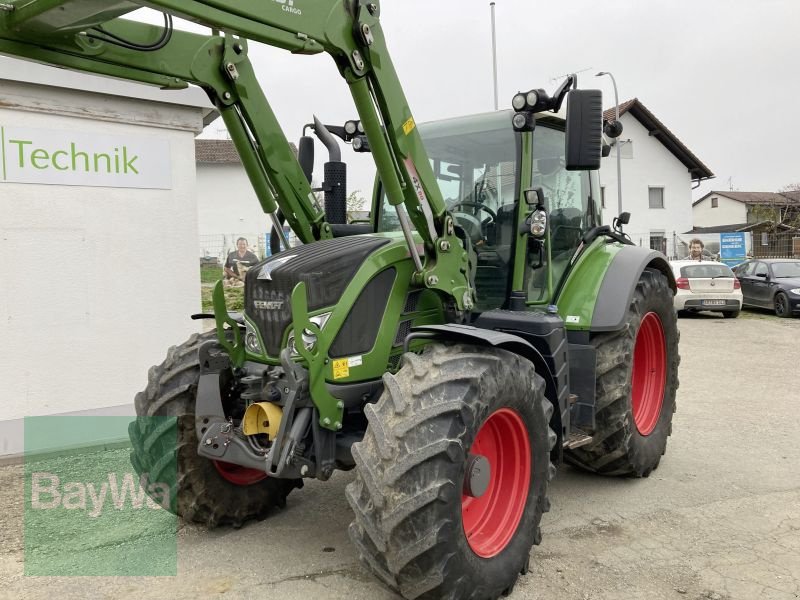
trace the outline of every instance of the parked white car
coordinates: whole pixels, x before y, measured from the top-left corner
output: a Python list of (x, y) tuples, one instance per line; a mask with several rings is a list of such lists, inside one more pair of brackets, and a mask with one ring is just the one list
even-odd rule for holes
[(677, 311), (709, 311), (722, 312), (725, 318), (736, 318), (740, 312), (743, 298), (740, 283), (728, 266), (722, 263), (712, 261), (684, 260), (670, 262), (677, 284), (677, 292), (674, 298), (674, 306)]

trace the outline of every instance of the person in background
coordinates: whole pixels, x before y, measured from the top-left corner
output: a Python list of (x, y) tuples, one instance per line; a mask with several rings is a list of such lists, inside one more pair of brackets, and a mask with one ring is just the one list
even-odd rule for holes
[[(248, 249), (248, 244), (245, 238), (239, 237), (236, 243), (237, 249), (228, 254), (224, 267), (224, 272), (228, 278), (243, 281), (245, 272), (259, 261), (258, 257)], [(243, 267), (240, 272), (240, 266)]]
[(697, 238), (695, 238), (690, 241), (689, 246), (689, 255), (682, 260), (696, 260), (700, 261), (705, 260), (714, 260), (710, 255), (704, 255), (704, 245), (703, 241)]

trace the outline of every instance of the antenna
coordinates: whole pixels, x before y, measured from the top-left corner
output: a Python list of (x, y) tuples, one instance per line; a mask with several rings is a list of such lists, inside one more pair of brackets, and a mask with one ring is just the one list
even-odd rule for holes
[(550, 78), (550, 82), (559, 81), (566, 77), (570, 75), (577, 75), (577, 74), (593, 70), (592, 66), (586, 68), (575, 71), (571, 71), (563, 74), (554, 76)]

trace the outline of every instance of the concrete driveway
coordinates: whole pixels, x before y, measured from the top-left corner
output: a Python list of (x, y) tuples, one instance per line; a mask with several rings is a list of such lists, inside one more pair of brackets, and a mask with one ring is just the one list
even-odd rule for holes
[[(543, 519), (544, 543), (533, 551), (532, 571), (517, 583), (513, 599), (764, 599), (787, 600), (800, 598), (800, 454), (797, 441), (800, 428), (800, 319), (779, 320), (764, 313), (743, 312), (735, 321), (709, 314), (681, 319), (681, 381), (672, 437), (660, 468), (645, 480), (605, 479), (562, 467), (551, 489), (553, 508)], [(361, 568), (346, 534), (350, 513), (343, 491), (352, 474), (341, 473), (325, 484), (313, 481), (289, 497), (288, 508), (242, 528), (207, 531), (187, 524), (179, 530), (177, 577), (25, 577), (22, 573), (22, 466), (0, 467), (0, 596), (11, 598), (202, 598), (209, 597), (246, 598), (382, 600), (396, 598)]]

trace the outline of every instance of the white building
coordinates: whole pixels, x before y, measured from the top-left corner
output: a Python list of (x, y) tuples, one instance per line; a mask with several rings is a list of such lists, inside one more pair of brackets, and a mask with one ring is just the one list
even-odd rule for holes
[(271, 229), (269, 216), (264, 214), (232, 141), (215, 139), (196, 139), (195, 144), (197, 187), (198, 229), (200, 246), (200, 256), (223, 260), (227, 253), (234, 250), (237, 237), (245, 237), (250, 247), (259, 250), (263, 253), (266, 237)]
[(735, 231), (744, 226), (754, 224), (771, 219), (781, 222), (781, 217), (793, 217), (800, 212), (800, 192), (750, 192), (728, 191), (711, 191), (693, 203), (693, 223), (695, 227), (714, 227), (731, 226), (731, 231)]
[[(692, 229), (692, 185), (715, 175), (658, 119), (636, 97), (619, 105), (620, 120), (624, 128), (620, 138), (623, 203), (623, 211), (631, 212), (631, 222), (625, 229), (636, 244), (662, 250), (669, 256), (682, 253), (680, 234)], [(603, 222), (610, 225), (618, 213), (617, 162), (615, 143), (609, 156), (603, 159), (600, 174), (604, 207)], [(605, 119), (613, 120), (616, 111), (612, 108), (604, 112)]]
[(22, 419), (27, 416), (70, 413), (87, 414), (132, 414), (133, 393), (145, 386), (149, 366), (163, 360), (167, 347), (182, 341), (198, 327), (188, 316), (200, 308), (194, 139), (215, 113), (200, 89), (170, 92), (105, 78), (78, 74), (13, 59), (0, 59), (0, 139), (3, 159), (0, 186), (0, 370), (0, 455), (21, 452)]

